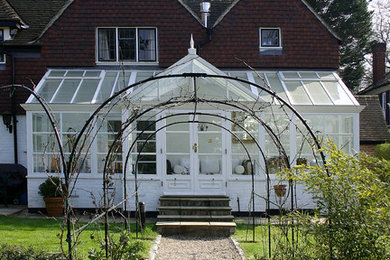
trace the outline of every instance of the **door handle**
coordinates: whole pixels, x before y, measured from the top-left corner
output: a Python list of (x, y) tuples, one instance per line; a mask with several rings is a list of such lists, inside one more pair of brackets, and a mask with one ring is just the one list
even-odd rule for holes
[(194, 143), (193, 148), (193, 149), (196, 154), (197, 150), (197, 143)]

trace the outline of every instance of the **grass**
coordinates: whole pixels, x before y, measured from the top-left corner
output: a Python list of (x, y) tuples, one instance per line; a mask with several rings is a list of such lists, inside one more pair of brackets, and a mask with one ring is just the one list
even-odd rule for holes
[[(42, 249), (52, 252), (61, 252), (60, 239), (62, 220), (57, 221), (53, 219), (29, 218), (10, 217), (0, 216), (0, 243), (4, 243), (14, 245), (31, 246), (35, 248)], [(78, 246), (78, 256), (82, 259), (87, 259), (88, 252), (93, 248), (99, 248), (99, 241), (102, 241), (104, 234), (104, 227), (100, 224), (95, 224), (82, 232), (80, 238), (80, 243)], [(142, 253), (143, 258), (147, 258), (151, 247), (157, 235), (154, 224), (147, 224), (143, 234), (139, 233), (139, 237), (144, 244), (145, 248)], [(123, 224), (110, 224), (110, 233), (115, 237), (119, 235), (123, 227)], [(131, 230), (135, 230), (135, 224), (131, 224)], [(67, 244), (64, 243), (65, 251), (67, 251)], [(131, 234), (135, 238), (135, 232)]]
[[(244, 252), (245, 255), (248, 260), (259, 259), (268, 259), (269, 253), (269, 246), (268, 225), (255, 225), (255, 242), (253, 242), (253, 230), (252, 225), (244, 224), (237, 224), (236, 232), (233, 236), (234, 239), (240, 243), (240, 246)], [(274, 250), (278, 245), (287, 243), (287, 240), (283, 232), (284, 226), (277, 226), (273, 225), (271, 228), (271, 244), (272, 256), (275, 254)], [(288, 239), (291, 239), (291, 228), (289, 228), (287, 232), (288, 232)], [(300, 245), (304, 243), (302, 237), (299, 241)]]

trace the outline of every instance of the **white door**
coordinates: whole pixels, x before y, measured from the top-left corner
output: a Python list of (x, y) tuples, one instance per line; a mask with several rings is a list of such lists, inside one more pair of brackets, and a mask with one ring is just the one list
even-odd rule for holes
[(165, 145), (164, 149), (166, 166), (163, 175), (163, 180), (164, 194), (195, 194), (222, 195), (226, 194), (226, 149), (224, 140), (226, 133), (220, 126), (225, 125), (225, 121), (216, 115), (221, 115), (215, 113), (216, 116), (206, 115), (200, 115), (196, 117), (189, 115), (184, 115), (169, 117), (166, 119), (165, 138)]

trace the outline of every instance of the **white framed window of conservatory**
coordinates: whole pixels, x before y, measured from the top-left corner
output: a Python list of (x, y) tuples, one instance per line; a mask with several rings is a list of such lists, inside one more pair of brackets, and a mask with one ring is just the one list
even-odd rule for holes
[(115, 28), (97, 28), (96, 33), (96, 47), (97, 63), (101, 63), (118, 64), (119, 62), (132, 63), (157, 63), (158, 59), (157, 58), (158, 53), (157, 48), (157, 28), (113, 27)]

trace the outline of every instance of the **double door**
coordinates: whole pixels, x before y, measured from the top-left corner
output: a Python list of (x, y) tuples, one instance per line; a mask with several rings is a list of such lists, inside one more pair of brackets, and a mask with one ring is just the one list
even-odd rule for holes
[[(173, 113), (166, 113), (165, 145), (162, 151), (165, 165), (163, 175), (163, 180), (164, 194), (205, 194), (226, 195), (226, 141), (226, 133), (223, 129), (226, 123), (221, 117), (222, 113), (215, 113), (208, 115), (188, 115), (180, 111), (181, 115), (176, 115)], [(203, 113), (210, 113), (210, 111), (206, 111)]]

